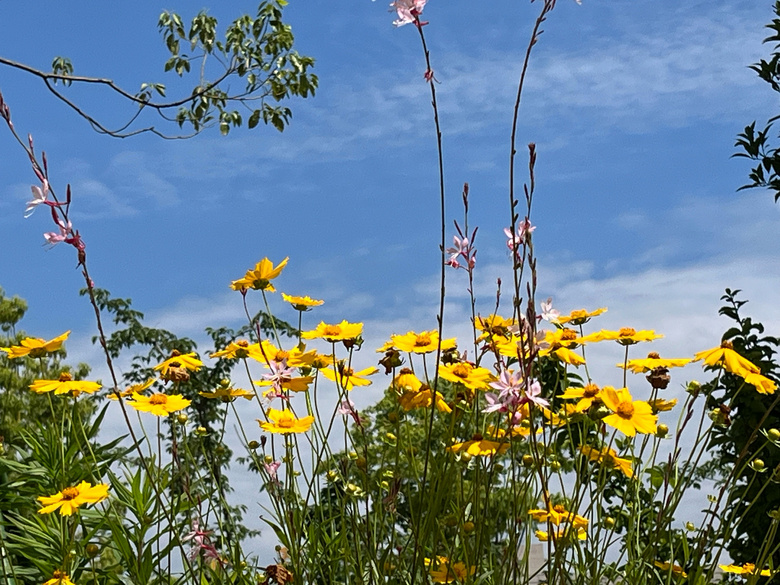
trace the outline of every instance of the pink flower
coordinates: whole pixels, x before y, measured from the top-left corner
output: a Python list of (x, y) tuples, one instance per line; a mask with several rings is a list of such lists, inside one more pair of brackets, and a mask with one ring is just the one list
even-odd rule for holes
[(557, 310), (552, 308), (552, 298), (548, 297), (547, 301), (539, 303), (543, 314), (538, 319), (543, 319), (549, 322), (557, 322), (558, 317), (560, 316), (560, 312)]
[(270, 478), (273, 483), (278, 483), (278, 477), (277, 473), (280, 466), (281, 466), (281, 462), (275, 461), (271, 463), (263, 463), (264, 469), (268, 473)]
[(49, 186), (48, 182), (45, 178), (42, 183), (42, 187), (34, 186), (36, 185), (31, 186), (32, 196), (33, 196), (32, 200), (28, 201), (24, 216), (26, 218), (32, 215), (38, 205), (46, 203), (49, 190)]
[[(470, 240), (463, 232), (456, 220), (455, 226), (459, 236), (453, 236), (454, 246), (446, 249), (446, 253), (451, 256), (444, 263), (457, 269), (462, 268), (470, 270), (473, 269), (476, 263), (476, 251), (473, 244), (477, 231), (476, 227), (471, 235)], [(465, 259), (468, 268), (460, 263), (459, 258)]]
[(287, 366), (287, 360), (283, 359), (280, 363), (273, 360), (271, 360), (268, 365), (272, 371), (263, 375), (264, 379), (271, 381), (274, 389), (278, 393), (282, 393), (283, 389), (283, 383), (291, 380), (295, 373), (294, 369)]
[(508, 238), (507, 243), (507, 247), (512, 251), (517, 252), (520, 246), (526, 242), (531, 233), (537, 228), (531, 224), (528, 218), (525, 218), (518, 224), (516, 233), (513, 235), (511, 228), (504, 228), (504, 232)]
[(428, 24), (425, 22), (420, 22), (418, 18), (422, 13), (427, 0), (394, 0), (390, 5), (391, 9), (395, 10), (399, 18), (392, 23), (397, 27), (412, 23), (421, 25)]
[(73, 238), (72, 233), (72, 226), (70, 221), (64, 223), (56, 214), (52, 208), (54, 220), (59, 229), (59, 233), (55, 232), (48, 232), (43, 234), (48, 244), (55, 245)]
[(350, 416), (358, 426), (362, 426), (363, 421), (360, 417), (355, 405), (349, 398), (343, 400), (337, 410), (338, 414)]

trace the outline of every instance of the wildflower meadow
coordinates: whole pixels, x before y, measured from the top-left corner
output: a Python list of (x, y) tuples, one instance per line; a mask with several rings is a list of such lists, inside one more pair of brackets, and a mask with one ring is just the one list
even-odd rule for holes
[[(687, 355), (665, 355), (665, 332), (640, 325), (631, 311), (617, 314), (621, 327), (602, 326), (608, 306), (563, 306), (540, 292), (546, 271), (534, 244), (544, 231), (575, 239), (574, 231), (534, 214), (538, 199), (547, 196), (540, 157), (551, 157), (524, 128), (525, 94), (534, 78), (534, 59), (560, 9), (588, 10), (591, 0), (535, 0), (532, 20), (516, 23), (519, 60), (512, 101), (498, 118), (507, 140), (500, 145), (502, 230), (489, 236), (501, 242), (502, 274), (493, 274), (478, 252), (487, 235), (475, 224), (485, 198), (449, 160), (447, 118), (441, 99), (454, 85), (440, 78), (435, 6), (443, 0), (394, 0), (389, 16), (375, 3), (377, 26), (396, 29), (398, 43), (414, 44), (416, 75), (426, 97), (408, 108), (426, 112), (424, 133), (432, 167), (415, 197), (433, 197), (438, 212), (425, 220), (438, 245), (406, 254), (405, 263), (429, 260), (437, 266), (435, 281), (420, 292), (436, 310), (410, 329), (388, 327), (380, 344), (370, 343), (366, 324), (348, 312), (335, 319), (319, 317), (330, 298), (289, 286), (291, 275), (307, 271), (306, 258), (264, 252), (276, 230), (296, 231), (294, 215), (256, 217), (257, 229), (214, 244), (233, 278), (221, 283), (242, 323), (212, 323), (205, 344), (152, 322), (95, 269), (112, 250), (93, 251), (84, 200), (57, 163), (58, 155), (16, 121), (12, 99), (0, 92), (4, 136), (29, 170), (28, 202), (2, 211), (43, 236), (48, 260), (76, 266), (98, 361), (70, 364), (65, 351), (78, 327), (67, 310), (58, 313), (53, 337), (21, 329), (29, 306), (13, 291), (0, 289), (0, 585), (225, 584), (629, 584), (777, 583), (780, 578), (780, 367), (776, 361), (780, 334), (750, 317), (743, 291), (723, 286), (720, 314), (725, 332)], [(306, 56), (285, 20), (285, 0), (263, 0), (254, 15), (243, 15), (224, 28), (205, 10), (189, 22), (174, 12), (163, 12), (158, 23), (174, 83), (146, 82), (135, 93), (110, 80), (79, 75), (68, 58), (56, 58), (49, 72), (3, 58), (5, 68), (41, 78), (75, 117), (109, 139), (157, 140), (286, 130), (301, 100), (315, 100), (328, 79), (317, 77), (316, 56)], [(750, 124), (736, 138), (736, 155), (758, 166), (745, 172), (747, 186), (780, 191), (772, 120), (761, 130)], [(131, 104), (129, 117), (117, 126), (80, 108), (74, 88), (96, 86)], [(180, 241), (142, 261), (162, 264), (176, 287), (183, 281), (173, 254)], [(780, 92), (777, 49), (751, 69)], [(780, 41), (779, 1), (770, 14), (768, 50)], [(24, 250), (25, 269), (38, 274), (43, 250)], [(250, 250), (255, 261), (240, 264), (230, 250)], [(131, 273), (147, 289), (169, 286)], [(23, 257), (13, 241), (5, 241), (4, 254)], [(391, 243), (376, 252), (377, 261), (393, 253)], [(337, 283), (344, 266), (329, 275)], [(257, 549), (259, 537), (273, 548)]]

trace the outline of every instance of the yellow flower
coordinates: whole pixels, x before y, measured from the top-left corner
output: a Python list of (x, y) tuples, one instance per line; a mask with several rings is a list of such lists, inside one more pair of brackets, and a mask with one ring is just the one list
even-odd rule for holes
[(52, 578), (44, 582), (43, 585), (75, 585), (71, 580), (68, 575), (63, 572), (64, 571), (54, 570)]
[(485, 318), (478, 316), (475, 321), (475, 327), (484, 333), (479, 337), (479, 341), (496, 337), (507, 339), (511, 338), (513, 329), (515, 328), (515, 321), (512, 319), (506, 319), (498, 315), (492, 314)]
[(316, 329), (302, 333), (303, 339), (314, 339), (321, 338), (331, 342), (343, 340), (349, 340), (354, 339), (360, 336), (362, 332), (363, 323), (349, 323), (345, 320), (338, 324), (327, 324), (320, 322)]
[(238, 388), (220, 386), (211, 392), (199, 392), (199, 395), (208, 398), (218, 398), (225, 402), (231, 402), (240, 397), (250, 400), (256, 395), (252, 392)]
[(135, 410), (149, 412), (157, 416), (166, 416), (172, 413), (183, 409), (191, 404), (191, 400), (187, 399), (180, 395), (167, 395), (163, 393), (155, 393), (148, 397), (137, 393), (132, 394), (132, 400), (128, 402)]
[(617, 367), (626, 368), (634, 373), (642, 373), (649, 372), (660, 367), (665, 368), (682, 367), (691, 362), (691, 359), (686, 358), (662, 359), (657, 352), (650, 352), (646, 359), (640, 359), (630, 360), (626, 363), (617, 364)]
[(259, 361), (263, 361), (259, 343), (251, 344), (247, 341), (242, 339), (234, 342), (230, 342), (224, 349), (210, 354), (210, 358), (241, 359), (251, 357)]
[(112, 400), (118, 400), (119, 397), (126, 398), (132, 396), (133, 393), (140, 393), (152, 386), (156, 379), (152, 378), (141, 384), (132, 385), (128, 387), (124, 390), (118, 393), (116, 392), (110, 392), (107, 397)]
[[(399, 403), (406, 411), (418, 408), (426, 408), (431, 406), (433, 392), (429, 386), (422, 384), (418, 391), (405, 392), (398, 397)], [(437, 391), (435, 394), (436, 407), (440, 412), (451, 413), (452, 410), (445, 400), (442, 394)]]
[(579, 450), (591, 460), (604, 465), (611, 469), (618, 469), (624, 473), (629, 479), (633, 477), (632, 461), (618, 457), (616, 452), (611, 448), (605, 446), (599, 450), (586, 445), (582, 445)]
[(777, 388), (777, 384), (770, 379), (760, 374), (749, 372), (751, 373), (744, 373), (743, 377), (746, 383), (753, 385), (760, 394), (773, 394)]
[(474, 391), (488, 388), (490, 383), (496, 379), (494, 375), (488, 369), (475, 366), (467, 362), (459, 362), (454, 364), (442, 365), (439, 369), (439, 376), (444, 379), (453, 382), (462, 384), (470, 390)]
[(588, 384), (583, 387), (568, 388), (563, 394), (559, 395), (559, 398), (568, 399), (580, 399), (574, 407), (577, 412), (585, 412), (591, 407), (594, 402), (600, 402), (601, 400), (600, 394), (601, 390), (596, 384)]
[(570, 524), (576, 528), (581, 528), (587, 526), (588, 520), (582, 516), (573, 513), (566, 510), (564, 506), (560, 505), (555, 505), (547, 510), (535, 509), (527, 511), (537, 522), (549, 522), (556, 526), (566, 523)]
[(72, 380), (71, 373), (64, 372), (60, 375), (58, 380), (36, 380), (28, 387), (33, 391), (39, 394), (46, 393), (54, 391), (56, 395), (71, 393), (76, 396), (82, 392), (89, 393), (93, 393), (101, 388), (101, 384), (94, 382)]
[(473, 456), (492, 456), (496, 454), (502, 454), (507, 451), (510, 446), (508, 442), (498, 442), (483, 438), (481, 434), (476, 434), (468, 441), (451, 445), (447, 450), (453, 453), (465, 452)]
[(772, 574), (769, 569), (758, 570), (753, 563), (746, 563), (740, 566), (732, 564), (726, 565), (718, 565), (725, 572), (743, 575), (750, 575), (771, 576)]
[(436, 561), (425, 557), (425, 563), (430, 569), (429, 573), (434, 583), (450, 583), (454, 581), (463, 581), (469, 576), (475, 574), (476, 566), (467, 567), (463, 562), (456, 562), (451, 564), (448, 558), (441, 556), (437, 556)]
[(687, 577), (687, 573), (685, 572), (683, 568), (678, 565), (667, 562), (654, 561), (654, 565), (664, 571), (668, 571), (671, 569), (672, 574), (677, 575), (684, 578)]
[(98, 484), (94, 486), (83, 480), (79, 485), (72, 487), (68, 487), (52, 496), (41, 496), (36, 499), (45, 506), (37, 511), (40, 514), (48, 514), (58, 509), (61, 516), (70, 516), (83, 504), (100, 502), (108, 497), (108, 484)]
[(198, 371), (203, 364), (196, 356), (194, 352), (182, 354), (177, 350), (171, 351), (171, 357), (162, 362), (154, 367), (154, 370), (159, 371), (162, 379), (172, 381), (185, 381), (189, 379), (188, 371)]
[(272, 433), (288, 434), (293, 433), (302, 433), (308, 431), (314, 421), (314, 416), (308, 416), (298, 419), (288, 410), (277, 410), (269, 407), (266, 412), (267, 417), (273, 422), (257, 421), (262, 429)]
[(713, 366), (721, 365), (727, 371), (731, 373), (743, 376), (747, 373), (753, 373), (760, 374), (760, 369), (751, 362), (733, 350), (733, 345), (728, 341), (723, 341), (720, 346), (711, 349), (696, 353), (693, 361), (698, 361), (703, 359), (705, 364)]
[[(411, 331), (403, 335), (391, 335), (393, 345), (399, 350), (404, 352), (421, 354), (433, 352), (437, 350), (439, 343), (439, 338), (438, 331), (434, 330), (417, 334)], [(453, 349), (456, 345), (456, 340), (453, 338), (441, 340), (441, 350)]]
[(317, 300), (313, 299), (308, 296), (293, 296), (282, 293), (283, 300), (291, 304), (294, 309), (301, 312), (310, 310), (312, 307), (324, 305), (324, 300)]
[(310, 367), (317, 356), (316, 350), (305, 351), (305, 346), (301, 347), (296, 346), (289, 350), (281, 350), (265, 339), (260, 345), (260, 350), (253, 353), (251, 357), (264, 364), (268, 367), (270, 362), (279, 362), (286, 361), (288, 367)]
[[(281, 380), (281, 387), (284, 389), (295, 392), (304, 392), (308, 390), (310, 385), (314, 379), (312, 376), (299, 376), (297, 377), (292, 377)], [(255, 380), (254, 383), (260, 386), (271, 386), (275, 383), (271, 380), (262, 379), (264, 380)], [(269, 389), (268, 391), (264, 392), (263, 396), (266, 397), (274, 391)]]
[(651, 407), (653, 413), (663, 412), (672, 410), (677, 403), (679, 401), (675, 398), (670, 400), (660, 399), (656, 399), (648, 401), (648, 403)]
[(552, 354), (561, 361), (577, 367), (585, 363), (585, 359), (571, 350), (585, 341), (585, 338), (579, 337), (575, 331), (567, 328), (544, 331), (544, 337), (540, 343), (539, 356), (544, 356)]
[(599, 315), (607, 311), (607, 307), (603, 307), (590, 312), (589, 312), (584, 309), (574, 310), (567, 316), (560, 316), (553, 321), (562, 324), (569, 323), (576, 326), (582, 325), (588, 322), (591, 317)]
[(56, 351), (60, 349), (63, 343), (71, 331), (68, 331), (63, 334), (49, 341), (39, 338), (28, 338), (22, 339), (19, 346), (15, 346), (0, 348), (0, 351), (4, 351), (8, 354), (7, 357), (12, 359), (29, 355), (29, 357), (34, 358), (42, 357), (48, 353)]
[(287, 264), (289, 257), (287, 257), (275, 267), (268, 258), (264, 258), (256, 264), (255, 268), (248, 270), (243, 278), (233, 281), (230, 286), (233, 290), (244, 291), (250, 288), (256, 290), (275, 292), (275, 288), (269, 282), (278, 276)]
[(410, 392), (415, 393), (419, 391), (423, 384), (415, 375), (411, 369), (407, 368), (402, 368), (397, 376), (395, 377), (393, 385), (403, 393), (407, 393)]
[[(568, 540), (573, 535), (579, 540), (586, 540), (587, 536), (585, 529), (581, 527), (575, 528), (572, 526), (566, 526), (557, 530), (553, 535), (553, 541)], [(538, 539), (543, 542), (547, 542), (550, 538), (547, 531), (538, 530), (534, 532)]]
[(649, 434), (654, 434), (656, 430), (657, 416), (652, 413), (652, 407), (645, 401), (634, 401), (627, 388), (621, 388), (617, 390), (611, 387), (604, 387), (601, 394), (602, 402), (614, 413), (604, 417), (603, 421), (628, 436), (634, 436), (637, 432)]
[(355, 386), (367, 386), (373, 382), (363, 377), (372, 375), (378, 372), (377, 367), (369, 367), (357, 372), (340, 362), (334, 369), (329, 368), (321, 370), (323, 376), (336, 383), (342, 388), (346, 390), (350, 390)]
[(657, 334), (652, 330), (644, 330), (638, 331), (629, 327), (625, 327), (617, 331), (603, 330), (583, 337), (581, 341), (585, 342), (589, 342), (609, 340), (614, 340), (623, 345), (631, 345), (645, 341), (651, 341), (663, 337), (661, 334)]

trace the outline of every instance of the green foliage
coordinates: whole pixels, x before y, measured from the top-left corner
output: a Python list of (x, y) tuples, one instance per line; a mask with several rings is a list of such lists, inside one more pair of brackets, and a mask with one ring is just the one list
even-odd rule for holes
[[(770, 512), (780, 509), (780, 491), (777, 486), (780, 479), (780, 448), (766, 440), (766, 430), (780, 428), (780, 411), (777, 407), (780, 392), (770, 395), (760, 394), (736, 375), (725, 373), (710, 383), (713, 393), (708, 400), (707, 407), (722, 412), (722, 405), (729, 405), (722, 424), (714, 427), (711, 444), (715, 449), (715, 455), (706, 469), (723, 483), (731, 482), (728, 494), (728, 509), (740, 519), (727, 538), (727, 551), (736, 562), (753, 562), (757, 551), (767, 543), (766, 538), (772, 523)], [(777, 337), (764, 335), (764, 326), (743, 315), (741, 310), (747, 301), (738, 299), (739, 291), (727, 289), (721, 299), (726, 303), (718, 312), (736, 323), (723, 334), (723, 340), (731, 342), (735, 350), (760, 368), (762, 375), (780, 383), (780, 367), (777, 361), (777, 351), (780, 341)], [(769, 473), (777, 475), (776, 483), (754, 480), (757, 472), (745, 464), (759, 456)], [(780, 545), (780, 540), (776, 536), (769, 548)], [(780, 554), (775, 554), (775, 563), (780, 562)]]
[[(770, 137), (773, 124), (779, 117), (775, 116), (768, 121), (762, 130), (757, 130), (755, 121), (746, 127), (743, 133), (739, 134), (735, 145), (742, 150), (733, 156), (747, 158), (758, 163), (751, 171), (749, 175), (750, 183), (740, 187), (740, 190), (758, 187), (766, 187), (775, 193), (774, 198), (776, 203), (780, 198), (780, 151)], [(764, 39), (764, 43), (775, 43), (769, 60), (762, 59), (749, 67), (763, 80), (769, 84), (773, 91), (780, 93), (780, 0), (776, 0), (774, 7), (774, 12), (777, 17), (765, 26), (773, 33)]]

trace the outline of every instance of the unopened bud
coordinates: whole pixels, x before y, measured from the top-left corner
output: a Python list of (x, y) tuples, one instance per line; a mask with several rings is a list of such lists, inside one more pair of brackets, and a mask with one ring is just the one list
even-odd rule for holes
[(177, 421), (181, 424), (185, 424), (188, 420), (188, 415), (185, 413), (179, 413), (176, 418)]
[(613, 529), (615, 526), (616, 522), (614, 518), (612, 517), (606, 517), (603, 522), (605, 527), (608, 529)]
[(90, 558), (95, 558), (100, 553), (100, 548), (97, 544), (93, 543), (88, 543), (85, 548), (86, 555)]
[(550, 469), (552, 472), (556, 473), (560, 471), (561, 467), (561, 463), (558, 460), (554, 460), (549, 463)]
[(202, 426), (198, 426), (196, 430), (196, 434), (201, 435), (206, 435), (208, 432), (206, 428)]
[(689, 381), (686, 387), (686, 391), (690, 394), (694, 395), (694, 396), (698, 395), (698, 394), (701, 389), (701, 385), (697, 380)]
[(689, 521), (685, 523), (685, 526), (686, 530), (691, 531), (692, 531), (696, 530), (696, 526), (691, 522)]
[(669, 432), (669, 427), (665, 424), (661, 424), (657, 425), (656, 436), (660, 438), (663, 438), (667, 436)]
[(527, 454), (522, 456), (522, 462), (525, 467), (530, 468), (534, 466), (534, 458), (531, 454)]
[(780, 440), (780, 430), (776, 429), (777, 428), (772, 428), (767, 431), (767, 438), (771, 441), (776, 442)]
[(473, 532), (475, 528), (475, 524), (472, 521), (468, 521), (463, 523), (463, 531), (467, 534), (469, 534)]
[(260, 447), (259, 441), (253, 440), (248, 443), (248, 448), (251, 450), (255, 450)]
[(763, 460), (758, 458), (755, 458), (750, 464), (750, 465), (755, 471), (760, 472), (764, 470), (765, 468), (765, 464)]

